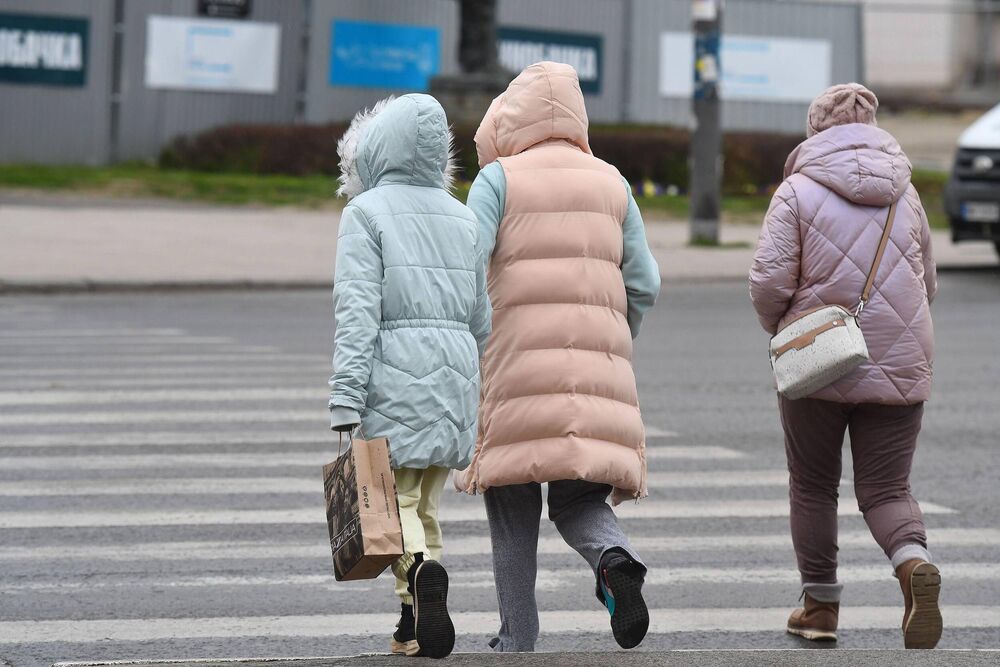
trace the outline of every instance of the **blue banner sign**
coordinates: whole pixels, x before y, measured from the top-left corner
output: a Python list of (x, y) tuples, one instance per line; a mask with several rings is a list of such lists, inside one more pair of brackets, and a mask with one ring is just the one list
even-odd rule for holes
[(24, 14), (0, 13), (0, 82), (64, 86), (85, 86), (89, 25), (89, 20), (85, 18)]
[(551, 61), (569, 64), (575, 68), (579, 77), (582, 91), (586, 93), (599, 94), (601, 90), (602, 58), (602, 37), (598, 35), (501, 26), (497, 29), (499, 62), (507, 69), (516, 73), (531, 64), (542, 61)]
[(413, 91), (427, 90), (430, 79), (438, 73), (440, 65), (440, 30), (435, 27), (376, 23), (347, 20), (333, 20), (332, 29), (329, 81), (331, 85), (406, 89)]

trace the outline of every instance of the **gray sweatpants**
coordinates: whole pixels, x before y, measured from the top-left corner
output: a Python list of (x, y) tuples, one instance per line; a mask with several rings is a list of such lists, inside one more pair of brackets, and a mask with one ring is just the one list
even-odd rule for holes
[[(484, 494), (492, 542), (494, 571), (501, 623), (498, 636), (489, 643), (496, 652), (518, 652), (533, 651), (539, 632), (538, 613), (535, 596), (535, 585), (537, 569), (537, 549), (542, 502), (541, 485), (536, 482), (516, 485), (489, 488)], [(596, 575), (602, 557), (607, 550), (620, 549), (636, 562), (642, 564), (619, 525), (616, 516), (606, 501), (612, 490), (611, 486), (580, 480), (563, 480), (548, 483), (548, 499), (549, 515), (563, 539), (585, 559)]]

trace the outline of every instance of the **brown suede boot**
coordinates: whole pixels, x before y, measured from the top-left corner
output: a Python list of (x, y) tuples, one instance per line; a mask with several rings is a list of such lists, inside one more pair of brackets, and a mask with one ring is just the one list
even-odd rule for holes
[(808, 593), (804, 593), (804, 607), (794, 610), (788, 619), (787, 632), (810, 640), (827, 641), (837, 641), (836, 631), (838, 626), (839, 603), (830, 603), (820, 602), (812, 598)]
[(943, 624), (939, 604), (941, 577), (938, 568), (932, 564), (919, 559), (912, 559), (901, 564), (896, 570), (896, 575), (899, 580), (904, 598), (905, 608), (902, 625), (905, 649), (932, 649), (936, 647), (942, 633)]

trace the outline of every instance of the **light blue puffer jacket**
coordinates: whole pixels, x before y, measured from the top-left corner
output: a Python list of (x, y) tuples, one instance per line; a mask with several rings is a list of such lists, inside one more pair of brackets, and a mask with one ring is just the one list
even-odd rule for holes
[(343, 174), (340, 193), (349, 196), (339, 230), (334, 295), (336, 327), (330, 407), (334, 424), (360, 420), (364, 438), (389, 437), (394, 468), (467, 467), (474, 448), (479, 393), (479, 360), (489, 334), (492, 314), (486, 290), (485, 265), (477, 259), (478, 226), (473, 212), (447, 193), (450, 182), (450, 135), (443, 109), (432, 96), (416, 94), (385, 101), (358, 115), (338, 146)]

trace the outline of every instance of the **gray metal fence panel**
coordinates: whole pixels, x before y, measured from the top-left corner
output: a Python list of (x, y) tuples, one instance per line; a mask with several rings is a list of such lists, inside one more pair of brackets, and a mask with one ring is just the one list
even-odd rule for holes
[[(723, 20), (723, 34), (735, 34), (828, 39), (831, 44), (831, 84), (862, 79), (861, 36), (858, 28), (860, 7), (856, 5), (784, 2), (779, 0), (742, 0), (727, 3)], [(665, 31), (689, 31), (691, 25), (690, 2), (686, 0), (633, 0), (631, 67), (633, 74), (629, 108), (631, 121), (691, 126), (691, 100), (661, 97), (659, 92), (660, 34)], [(737, 100), (724, 100), (722, 112), (723, 127), (728, 130), (759, 130), (786, 133), (804, 133), (805, 119), (808, 104)]]
[(454, 0), (343, 0), (335, 2), (313, 0), (310, 14), (309, 56), (305, 121), (315, 123), (350, 119), (358, 110), (390, 95), (397, 95), (412, 91), (383, 88), (332, 86), (329, 80), (332, 23), (335, 18), (401, 24), (436, 26), (441, 30), (441, 51), (440, 72), (447, 75), (458, 72), (457, 51), (459, 23), (459, 3)]
[(178, 135), (188, 134), (219, 125), (235, 123), (289, 123), (295, 121), (303, 54), (301, 38), (305, 19), (302, 2), (298, 0), (254, 0), (248, 20), (280, 24), (281, 30), (277, 92), (272, 94), (151, 89), (146, 86), (144, 65), (146, 46), (147, 17), (151, 15), (194, 16), (196, 3), (191, 0), (146, 0), (125, 3), (125, 35), (123, 57), (123, 78), (118, 159), (142, 159), (155, 157), (163, 145)]
[(84, 17), (89, 20), (88, 48), (85, 86), (70, 87), (0, 83), (0, 163), (61, 163), (100, 164), (107, 161), (109, 144), (109, 112), (113, 0), (0, 0), (0, 12), (59, 16)]
[[(399, 90), (330, 85), (331, 28), (335, 18), (399, 24), (435, 26), (440, 29), (440, 73), (456, 74), (459, 21), (458, 2), (447, 0), (254, 0), (249, 20), (280, 24), (281, 34), (278, 91), (269, 94), (150, 89), (145, 82), (146, 19), (150, 15), (194, 16), (194, 0), (148, 0), (124, 3), (121, 90), (117, 128), (117, 155), (111, 156), (112, 60), (114, 0), (0, 0), (0, 11), (88, 17), (90, 30), (86, 86), (76, 87), (0, 84), (0, 162), (104, 163), (111, 159), (151, 159), (174, 137), (229, 123), (323, 122), (349, 119), (358, 109)], [(690, 31), (690, 0), (499, 0), (497, 21), (503, 26), (601, 35), (602, 45), (601, 92), (587, 95), (588, 111), (593, 122), (638, 122), (690, 126), (690, 100), (662, 97), (659, 91), (660, 35), (663, 31)], [(861, 79), (862, 51), (858, 5), (770, 0), (742, 0), (726, 4), (724, 33), (829, 39), (832, 46), (832, 82)], [(806, 104), (729, 100), (723, 106), (724, 128), (800, 133), (803, 128)]]
[[(399, 89), (333, 86), (329, 81), (332, 20), (339, 18), (403, 24), (437, 26), (441, 31), (441, 74), (450, 75), (458, 72), (457, 52), (459, 35), (458, 3), (454, 0), (413, 0), (403, 3), (393, 0), (344, 0), (336, 3), (312, 2), (310, 23), (310, 52), (308, 68), (308, 91), (305, 119), (309, 122), (341, 121), (350, 118), (357, 110), (389, 95), (409, 92)], [(588, 112), (592, 121), (615, 122), (621, 118), (624, 102), (624, 71), (623, 41), (624, 29), (623, 0), (571, 0), (572, 6), (561, 0), (540, 3), (535, 0), (501, 0), (498, 4), (498, 25), (505, 26), (600, 35), (602, 39), (602, 86), (600, 94), (587, 94)]]

